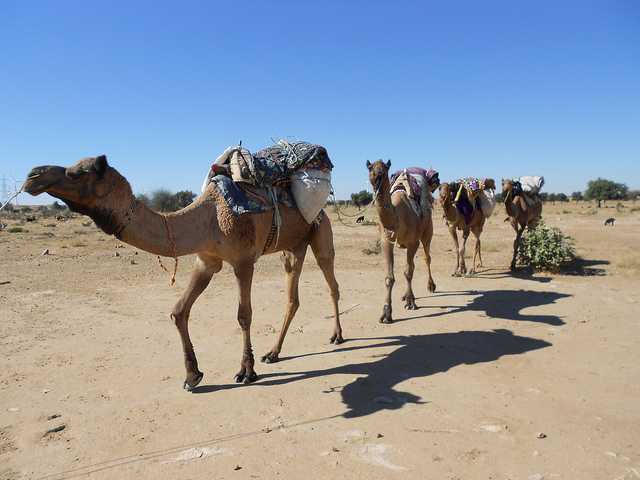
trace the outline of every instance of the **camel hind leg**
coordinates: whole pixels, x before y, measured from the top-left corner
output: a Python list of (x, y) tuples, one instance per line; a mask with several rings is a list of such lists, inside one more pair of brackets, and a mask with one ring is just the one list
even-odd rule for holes
[(299, 307), (299, 280), (307, 250), (307, 244), (305, 243), (293, 251), (289, 251), (283, 252), (282, 256), (286, 275), (286, 281), (287, 303), (282, 327), (276, 343), (268, 353), (261, 357), (261, 361), (267, 363), (274, 363), (279, 361), (279, 354), (281, 351), (283, 343), (290, 325)]
[(188, 329), (188, 323), (191, 307), (200, 295), (208, 286), (212, 277), (215, 273), (219, 272), (222, 267), (222, 261), (218, 259), (214, 259), (210, 261), (205, 261), (199, 257), (196, 262), (196, 268), (192, 274), (188, 287), (174, 307), (172, 311), (171, 316), (179, 332), (183, 348), (186, 377), (182, 387), (187, 391), (191, 391), (199, 384), (203, 377), (203, 373), (199, 371), (197, 360), (189, 334)]
[(250, 383), (257, 380), (257, 375), (254, 369), (254, 359), (251, 342), (250, 334), (250, 330), (252, 318), (251, 293), (252, 279), (254, 271), (254, 263), (245, 262), (234, 266), (234, 270), (240, 293), (240, 298), (237, 317), (243, 336), (243, 352), (240, 369), (234, 378), (237, 383)]
[(412, 289), (412, 281), (415, 268), (415, 257), (418, 247), (417, 241), (415, 244), (407, 246), (406, 255), (406, 269), (404, 273), (407, 284), (406, 291), (402, 298), (405, 303), (404, 308), (410, 310), (415, 310), (418, 308), (415, 302), (415, 296)]
[(431, 257), (430, 252), (431, 242), (433, 234), (432, 228), (426, 232), (425, 232), (421, 240), (425, 256), (425, 260), (427, 268), (428, 280), (428, 291), (433, 294), (436, 290), (436, 285), (433, 279), (431, 269)]
[(318, 265), (322, 272), (328, 285), (330, 291), (334, 313), (334, 329), (329, 343), (335, 344), (339, 344), (344, 342), (340, 320), (339, 303), (340, 295), (338, 283), (335, 276), (335, 271), (334, 267), (335, 257), (332, 228), (328, 217), (324, 215), (323, 219), (318, 227), (314, 229), (311, 240), (311, 247)]

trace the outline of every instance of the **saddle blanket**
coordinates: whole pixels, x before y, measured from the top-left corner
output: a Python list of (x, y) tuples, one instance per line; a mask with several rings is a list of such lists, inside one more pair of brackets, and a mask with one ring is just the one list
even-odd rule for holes
[[(391, 181), (390, 194), (400, 191), (405, 191), (409, 200), (410, 205), (416, 214), (421, 217), (429, 213), (432, 209), (433, 199), (428, 183), (427, 177), (424, 173), (426, 170), (415, 167), (395, 172), (391, 177)], [(436, 175), (438, 174), (432, 170)]]
[[(230, 177), (223, 175), (216, 175), (209, 180), (221, 195), (234, 215), (238, 216), (243, 214), (252, 213), (263, 213), (273, 209), (274, 207), (272, 199), (266, 189), (259, 188), (244, 184), (240, 184), (233, 181)], [(273, 191), (278, 203), (290, 207), (296, 206), (289, 189), (277, 187), (273, 187)]]

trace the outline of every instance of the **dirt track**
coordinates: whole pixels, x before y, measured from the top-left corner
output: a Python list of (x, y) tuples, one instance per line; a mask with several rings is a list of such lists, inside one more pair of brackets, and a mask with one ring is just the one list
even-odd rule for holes
[[(170, 288), (154, 257), (126, 246), (82, 223), (86, 217), (66, 222), (47, 220), (24, 224), (27, 233), (0, 232), (0, 480), (74, 478), (91, 472), (90, 478), (208, 479), (213, 478), (396, 478), (459, 479), (640, 479), (640, 253), (640, 213), (619, 214), (615, 228), (604, 228), (601, 222), (615, 210), (605, 209), (591, 216), (585, 207), (548, 206), (545, 220), (575, 237), (579, 253), (587, 260), (582, 275), (540, 275), (518, 278), (507, 274), (512, 234), (501, 211), (491, 218), (483, 236), (486, 270), (475, 278), (451, 278), (455, 260), (448, 235), (436, 212), (433, 264), (438, 293), (427, 297), (425, 267), (420, 253), (414, 283), (420, 309), (412, 312), (402, 310), (404, 252), (396, 250), (395, 324), (379, 325), (383, 288), (382, 256), (361, 253), (376, 240), (376, 226), (349, 228), (334, 221), (345, 343), (336, 347), (327, 344), (331, 329), (329, 297), (321, 274), (309, 254), (301, 282), (301, 306), (284, 347), (280, 364), (257, 364), (258, 382), (248, 386), (231, 383), (241, 357), (241, 334), (236, 322), (236, 284), (227, 266), (193, 308), (190, 327), (204, 380), (194, 395), (182, 391), (183, 370), (180, 340), (167, 315), (186, 284), (191, 259), (182, 259), (176, 288)], [(259, 355), (272, 346), (283, 312), (283, 275), (278, 255), (262, 258), (253, 281), (253, 345)], [(43, 436), (47, 429), (64, 424), (66, 429)]]

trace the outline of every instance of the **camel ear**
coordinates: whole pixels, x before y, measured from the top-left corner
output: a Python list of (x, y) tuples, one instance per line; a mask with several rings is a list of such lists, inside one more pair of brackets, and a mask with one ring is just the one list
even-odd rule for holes
[(391, 160), (389, 160), (386, 162), (386, 166), (388, 170), (389, 169), (391, 165)]
[(108, 164), (106, 155), (100, 155), (95, 158), (94, 164), (94, 168), (99, 178), (102, 178), (105, 172), (108, 167)]
[(367, 159), (366, 164), (367, 169), (369, 169), (370, 170), (372, 165), (370, 161), (368, 160)]

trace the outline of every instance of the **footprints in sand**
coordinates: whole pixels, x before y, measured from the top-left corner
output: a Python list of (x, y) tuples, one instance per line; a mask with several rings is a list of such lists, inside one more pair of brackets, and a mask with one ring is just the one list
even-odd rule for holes
[[(346, 453), (351, 458), (361, 462), (395, 471), (404, 471), (408, 468), (395, 464), (390, 458), (394, 447), (385, 443), (374, 443), (369, 437), (366, 432), (359, 430), (350, 430), (343, 433), (339, 438), (339, 447), (333, 446), (330, 451), (321, 452), (321, 456), (338, 456)], [(377, 434), (374, 438), (383, 438), (382, 434)]]
[(6, 467), (5, 455), (18, 449), (15, 444), (11, 433), (9, 427), (0, 427), (0, 480), (18, 480), (18, 474), (13, 470)]
[(9, 429), (9, 427), (0, 427), (0, 455), (14, 451), (18, 449), (16, 447)]
[(163, 464), (180, 463), (194, 461), (213, 456), (217, 456), (230, 453), (225, 449), (214, 447), (194, 447), (181, 452), (175, 457), (162, 462)]

